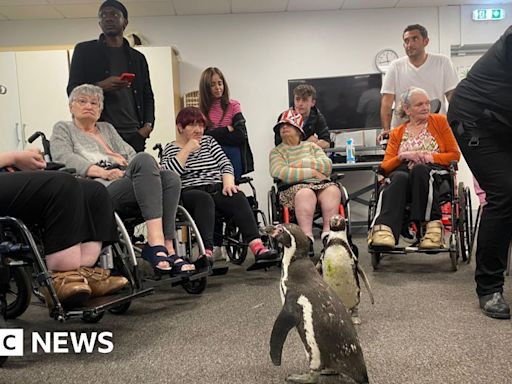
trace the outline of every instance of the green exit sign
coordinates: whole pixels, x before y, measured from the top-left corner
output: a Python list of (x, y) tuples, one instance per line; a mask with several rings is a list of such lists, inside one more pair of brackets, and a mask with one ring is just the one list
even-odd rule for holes
[(505, 17), (505, 10), (500, 8), (492, 8), (487, 9), (477, 9), (472, 12), (472, 19), (476, 21), (486, 21), (503, 20)]

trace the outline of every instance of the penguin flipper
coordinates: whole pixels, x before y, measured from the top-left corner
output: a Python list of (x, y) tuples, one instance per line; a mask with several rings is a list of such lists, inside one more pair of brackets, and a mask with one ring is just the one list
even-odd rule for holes
[(272, 331), (270, 342), (270, 353), (271, 359), (274, 365), (279, 366), (281, 363), (282, 350), (286, 339), (288, 334), (291, 329), (298, 325), (299, 321), (295, 314), (288, 310), (285, 305), (278, 316), (274, 324)]
[(366, 275), (364, 271), (360, 268), (359, 264), (356, 264), (357, 271), (358, 273), (361, 277), (369, 294), (370, 300), (373, 305), (374, 303), (374, 298), (372, 290), (370, 284)]

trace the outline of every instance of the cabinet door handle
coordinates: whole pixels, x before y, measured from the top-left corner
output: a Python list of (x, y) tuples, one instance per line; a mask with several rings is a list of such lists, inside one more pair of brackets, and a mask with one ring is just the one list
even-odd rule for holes
[(25, 148), (26, 144), (26, 124), (24, 123), (22, 124), (21, 135), (23, 148)]
[(21, 140), (20, 128), (20, 124), (19, 123), (15, 123), (16, 134), (18, 145), (20, 144)]

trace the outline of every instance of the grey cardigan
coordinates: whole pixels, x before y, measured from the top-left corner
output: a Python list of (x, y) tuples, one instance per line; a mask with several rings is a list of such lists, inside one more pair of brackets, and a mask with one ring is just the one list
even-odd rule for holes
[[(54, 161), (62, 163), (67, 167), (76, 169), (77, 174), (81, 176), (86, 176), (88, 168), (102, 160), (113, 161), (106, 153), (102, 145), (89, 135), (80, 130), (72, 121), (59, 121), (54, 127), (50, 141), (51, 153)], [(112, 151), (122, 155), (129, 162), (135, 157), (136, 153), (130, 145), (123, 141), (115, 129), (110, 123), (102, 122), (97, 122), (96, 125), (105, 141)]]

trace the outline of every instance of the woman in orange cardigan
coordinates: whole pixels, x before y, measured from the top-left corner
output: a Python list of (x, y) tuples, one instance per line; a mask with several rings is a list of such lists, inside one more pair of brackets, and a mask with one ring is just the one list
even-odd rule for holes
[(384, 184), (379, 193), (376, 213), (371, 226), (369, 245), (373, 247), (393, 248), (397, 244), (401, 230), (406, 203), (410, 202), (410, 220), (420, 225), (425, 224), (425, 231), (420, 243), (420, 249), (435, 249), (443, 246), (443, 231), (435, 175), (448, 174), (447, 166), (454, 160), (459, 160), (460, 152), (445, 115), (430, 114), (430, 104), (428, 94), (422, 89), (412, 87), (401, 96), (401, 104), (398, 109), (398, 114), (402, 117), (409, 118), (407, 122), (397, 127), (391, 132), (381, 168), (386, 178)]

